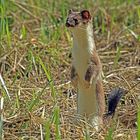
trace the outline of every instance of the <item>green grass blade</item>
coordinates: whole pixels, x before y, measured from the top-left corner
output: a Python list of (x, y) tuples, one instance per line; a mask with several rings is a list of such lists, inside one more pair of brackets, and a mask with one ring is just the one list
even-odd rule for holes
[(6, 20), (6, 29), (7, 41), (9, 47), (11, 47), (11, 34), (9, 30), (9, 25), (7, 17)]
[(59, 117), (60, 111), (59, 107), (56, 107), (54, 111), (54, 117), (55, 115), (54, 119), (55, 123), (54, 121), (56, 129), (56, 140), (60, 140), (61, 138), (60, 132), (60, 128), (59, 124), (60, 126), (60, 120), (59, 119), (60, 115)]
[(106, 135), (105, 140), (113, 140), (113, 129), (111, 128), (109, 128), (107, 136)]
[(24, 25), (22, 25), (21, 32), (21, 38), (25, 39), (23, 38), (25, 38), (27, 34), (26, 29)]
[(2, 114), (3, 110), (4, 99), (5, 98), (1, 97), (0, 102), (0, 112), (1, 110), (0, 119), (0, 139), (2, 139), (3, 135), (3, 112)]
[(41, 58), (38, 57), (40, 65), (41, 65), (43, 69), (50, 84), (50, 85), (52, 96), (55, 102), (56, 100), (56, 94), (53, 81), (51, 77), (51, 74), (48, 66), (48, 70), (46, 67), (41, 59)]
[(137, 135), (137, 139), (140, 140), (140, 107), (138, 110), (137, 117), (137, 122), (138, 128), (137, 131), (138, 129)]
[(49, 119), (45, 125), (45, 140), (50, 140), (50, 127), (51, 123)]
[(31, 112), (34, 106), (37, 105), (40, 99), (40, 95), (41, 96), (48, 85), (46, 85), (42, 90), (42, 91), (38, 93), (38, 94), (35, 98), (31, 100), (31, 102), (28, 107), (28, 111), (30, 111)]
[[(85, 140), (90, 140), (90, 133), (89, 132), (88, 126), (86, 126), (86, 130), (85, 130), (86, 132), (85, 132)], [(87, 124), (86, 124), (87, 125)]]
[(120, 46), (117, 47), (117, 52), (116, 56), (114, 60), (114, 67), (116, 68), (117, 65), (121, 54), (121, 51), (122, 47)]
[(47, 71), (46, 67), (40, 57), (38, 57), (40, 65), (41, 65), (47, 77), (48, 81), (51, 81), (51, 77), (49, 71)]

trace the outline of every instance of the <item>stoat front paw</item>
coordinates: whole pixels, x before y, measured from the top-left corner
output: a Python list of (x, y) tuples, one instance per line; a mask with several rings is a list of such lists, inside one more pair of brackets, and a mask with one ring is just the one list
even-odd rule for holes
[(84, 80), (84, 87), (86, 88), (90, 88), (91, 85), (89, 81)]

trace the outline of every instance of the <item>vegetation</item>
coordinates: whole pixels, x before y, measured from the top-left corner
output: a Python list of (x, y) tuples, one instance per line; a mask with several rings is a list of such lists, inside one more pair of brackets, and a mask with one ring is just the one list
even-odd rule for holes
[[(11, 99), (10, 101), (2, 85), (0, 86), (1, 108), (0, 131), (1, 139), (10, 140), (30, 139), (33, 140), (37, 139), (54, 140), (82, 139), (91, 140), (132, 140), (137, 137), (140, 138), (140, 113), (137, 114), (139, 106), (140, 95), (140, 20), (140, 4), (139, 0), (82, 0), (78, 1), (74, 0), (63, 0), (0, 0), (0, 71), (10, 95)], [(103, 64), (103, 68), (104, 76), (103, 81), (106, 97), (111, 90), (111, 89), (119, 86), (129, 91), (122, 99), (117, 109), (115, 117), (110, 123), (103, 127), (100, 132), (95, 132), (94, 128), (84, 122), (77, 124), (74, 123), (75, 112), (76, 108), (76, 95), (71, 85), (69, 76), (70, 72), (71, 57), (71, 53), (70, 53), (72, 45), (71, 36), (65, 26), (65, 22), (68, 10), (72, 8), (77, 10), (84, 9), (89, 9), (93, 16), (94, 33), (97, 49)]]

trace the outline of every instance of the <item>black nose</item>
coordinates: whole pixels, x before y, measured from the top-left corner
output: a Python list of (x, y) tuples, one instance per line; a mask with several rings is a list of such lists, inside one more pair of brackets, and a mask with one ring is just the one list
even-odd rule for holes
[(66, 27), (70, 27), (69, 19), (67, 19), (66, 22)]
[(70, 27), (70, 25), (67, 21), (65, 25), (67, 26), (65, 27)]

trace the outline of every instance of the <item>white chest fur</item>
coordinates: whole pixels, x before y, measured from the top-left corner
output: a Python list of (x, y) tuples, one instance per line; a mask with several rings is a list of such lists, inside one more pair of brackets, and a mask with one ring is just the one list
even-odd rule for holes
[(83, 47), (80, 48), (76, 43), (74, 43), (74, 47), (72, 51), (73, 60), (73, 64), (76, 69), (77, 72), (80, 79), (83, 80), (85, 74), (87, 69), (89, 60), (90, 60), (89, 53), (86, 47), (85, 48)]
[(75, 67), (80, 79), (83, 79), (85, 75), (88, 65), (90, 61), (91, 56), (94, 48), (95, 48), (94, 40), (93, 39), (93, 35), (92, 26), (88, 25), (90, 26), (87, 26), (87, 28), (83, 27), (85, 28), (76, 28), (73, 32), (73, 45), (72, 54), (73, 60), (73, 64)]

